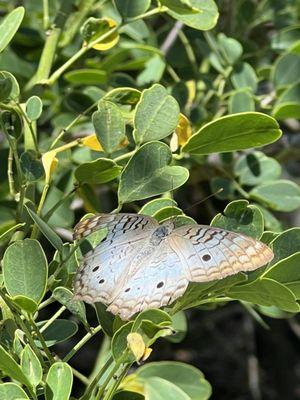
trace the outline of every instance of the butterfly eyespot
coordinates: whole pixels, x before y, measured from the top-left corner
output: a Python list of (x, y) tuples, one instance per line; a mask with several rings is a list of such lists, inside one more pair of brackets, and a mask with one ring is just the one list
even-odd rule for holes
[(106, 280), (102, 279), (99, 281), (99, 284), (103, 284), (105, 281)]
[(160, 282), (157, 284), (157, 288), (159, 288), (163, 287), (164, 283), (165, 282)]
[(95, 266), (97, 267), (94, 267), (92, 271), (95, 272), (99, 269), (99, 266)]
[(126, 293), (130, 291), (130, 288), (127, 288), (125, 291)]
[(208, 261), (212, 258), (211, 257), (209, 254), (205, 254), (205, 256), (204, 254), (202, 258), (203, 260), (204, 261)]

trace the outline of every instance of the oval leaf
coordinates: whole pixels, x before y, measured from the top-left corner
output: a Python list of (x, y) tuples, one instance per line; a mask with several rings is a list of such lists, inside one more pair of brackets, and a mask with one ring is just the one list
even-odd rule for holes
[(280, 137), (282, 133), (277, 122), (271, 117), (262, 113), (250, 112), (230, 115), (220, 118), (205, 125), (196, 133), (192, 136), (182, 150), (194, 154), (206, 154), (222, 152), (228, 152), (255, 147), (259, 147), (274, 142)]
[(278, 211), (284, 211), (289, 212), (298, 209), (300, 206), (300, 187), (295, 183), (291, 181), (285, 180), (277, 180), (277, 181), (264, 184), (258, 186), (251, 190), (250, 194), (251, 198), (262, 202), (272, 209)]
[(29, 98), (26, 103), (26, 113), (28, 118), (32, 121), (33, 121), (37, 120), (40, 116), (42, 112), (43, 104), (41, 100), (38, 96), (33, 96)]
[(9, 383), (6, 383), (0, 384), (0, 396), (1, 400), (29, 400), (28, 396), (26, 394), (22, 388), (17, 385), (18, 384), (7, 382)]
[(47, 274), (48, 267), (46, 258), (42, 248), (38, 241), (31, 239), (27, 239), (15, 241), (11, 246), (9, 246), (4, 255), (3, 264), (4, 283), (9, 295), (13, 297), (18, 295), (25, 296), (39, 303), (43, 297), (46, 288)]
[[(193, 8), (192, 11), (187, 7), (183, 8), (183, 5), (181, 8), (181, 13), (177, 8), (177, 13), (170, 8), (167, 12), (174, 18), (182, 22), (186, 25), (195, 29), (202, 30), (208, 30), (213, 28), (216, 24), (219, 16), (218, 12), (218, 8), (213, 0), (189, 0), (188, 4)], [(179, 1), (171, 1), (169, 0), (168, 3), (179, 3)], [(183, 3), (183, 1), (180, 2)]]
[(71, 392), (73, 381), (73, 376), (71, 367), (67, 363), (61, 362), (55, 362), (50, 368), (46, 378), (46, 400), (69, 400)]
[(12, 39), (17, 31), (23, 19), (25, 11), (24, 7), (18, 7), (8, 14), (1, 23), (0, 26), (0, 53), (3, 51)]
[(134, 130), (133, 134), (136, 142), (140, 143), (152, 140), (159, 140), (171, 134), (176, 129), (179, 119), (180, 112), (178, 103), (167, 91), (164, 87), (158, 84), (155, 84), (149, 89), (144, 90), (137, 106), (134, 118)]
[(94, 113), (92, 118), (97, 137), (101, 145), (106, 153), (111, 153), (118, 148), (119, 144), (121, 143), (125, 136), (125, 122), (123, 118), (122, 114), (118, 106), (111, 102), (107, 101), (101, 100), (98, 106), (98, 110)]

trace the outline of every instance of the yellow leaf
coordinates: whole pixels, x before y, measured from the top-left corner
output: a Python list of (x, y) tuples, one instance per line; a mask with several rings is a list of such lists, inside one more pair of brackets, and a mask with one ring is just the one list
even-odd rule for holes
[(178, 124), (175, 130), (178, 140), (178, 146), (183, 146), (192, 135), (192, 128), (189, 120), (185, 115), (181, 113), (180, 116)]
[(134, 356), (136, 360), (137, 361), (138, 361), (143, 357), (146, 347), (143, 339), (141, 335), (137, 333), (131, 333), (127, 335), (127, 340), (128, 348), (130, 349)]
[(56, 157), (57, 151), (55, 150), (51, 150), (53, 151), (49, 151), (42, 155), (42, 162), (45, 172), (45, 179), (46, 183), (49, 183), (53, 172), (57, 165), (58, 161), (58, 160)]
[(120, 387), (122, 389), (126, 389), (124, 390), (129, 391), (141, 394), (142, 395), (144, 395), (144, 387), (143, 383), (137, 376), (137, 374), (130, 374), (123, 379), (121, 384)]
[(187, 108), (190, 108), (192, 105), (196, 96), (196, 82), (193, 80), (191, 80), (186, 82), (186, 85), (188, 89), (188, 93)]
[[(117, 44), (119, 40), (119, 36), (118, 32), (114, 32), (106, 38), (100, 42), (94, 45), (93, 48), (97, 50), (102, 51), (107, 50), (113, 47)], [(110, 30), (111, 29), (117, 26), (117, 22), (112, 19), (108, 18), (102, 18), (108, 22), (108, 26)]]
[(103, 151), (103, 149), (97, 138), (98, 137), (94, 134), (86, 137), (81, 140), (81, 144), (90, 148), (93, 150), (98, 151)]
[(152, 352), (153, 351), (152, 348), (147, 347), (144, 352), (142, 359), (142, 361), (146, 361), (148, 359)]

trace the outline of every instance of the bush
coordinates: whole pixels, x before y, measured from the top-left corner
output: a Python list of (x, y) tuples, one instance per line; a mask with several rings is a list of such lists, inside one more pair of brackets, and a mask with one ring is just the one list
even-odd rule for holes
[[(91, 0), (38, 2), (29, 0), (25, 9), (15, 1), (2, 3), (0, 33), (0, 144), (0, 199), (1, 291), (0, 362), (1, 372), (0, 399), (66, 399), (70, 398), (116, 400), (209, 399), (212, 388), (199, 369), (176, 361), (149, 362), (139, 367), (149, 356), (158, 338), (177, 343), (183, 339), (187, 328), (185, 310), (193, 308), (202, 313), (238, 300), (261, 325), (263, 316), (286, 318), (298, 314), (300, 293), (300, 229), (292, 226), (300, 206), (299, 169), (299, 96), (300, 36), (297, 1), (291, 1), (282, 8), (280, 1), (218, 1), (219, 11), (213, 0), (129, 0), (99, 1)], [(107, 229), (102, 229), (82, 240), (72, 241), (72, 229), (76, 222), (88, 215), (122, 211), (150, 216), (161, 222), (171, 218), (177, 225), (194, 224), (195, 218), (216, 227), (247, 235), (273, 248), (274, 258), (267, 266), (248, 273), (243, 272), (210, 282), (190, 283), (183, 295), (163, 309), (144, 310), (126, 322), (108, 312), (103, 304), (97, 303), (92, 307), (73, 297), (73, 279), (80, 261), (86, 252), (106, 237)], [(96, 335), (103, 341), (97, 361), (89, 379), (72, 366), (72, 358)], [(58, 344), (70, 340), (78, 339), (72, 348), (62, 354)], [(212, 194), (199, 208), (193, 205)], [(83, 385), (73, 385), (73, 377)]]

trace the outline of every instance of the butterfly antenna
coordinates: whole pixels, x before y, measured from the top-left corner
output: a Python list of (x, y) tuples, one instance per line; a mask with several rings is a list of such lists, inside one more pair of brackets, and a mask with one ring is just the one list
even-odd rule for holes
[(185, 212), (191, 209), (197, 205), (198, 205), (206, 201), (210, 198), (215, 196), (216, 195), (220, 193), (225, 189), (221, 188), (220, 189), (204, 198), (205, 199), (201, 199), (201, 200), (196, 202), (192, 205), (191, 206), (184, 209), (183, 208), (183, 212)]

